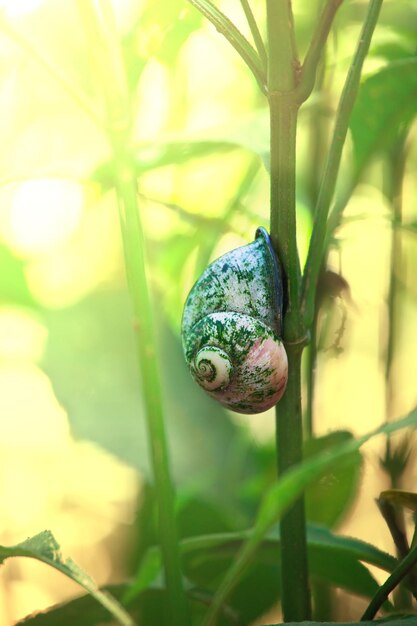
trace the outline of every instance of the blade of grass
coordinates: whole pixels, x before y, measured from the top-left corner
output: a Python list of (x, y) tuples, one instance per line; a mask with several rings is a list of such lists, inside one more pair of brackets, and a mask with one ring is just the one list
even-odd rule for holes
[(302, 290), (302, 311), (306, 328), (310, 328), (314, 318), (315, 298), (318, 278), (324, 254), (328, 214), (336, 185), (343, 148), (354, 103), (357, 95), (363, 64), (368, 52), (373, 33), (376, 26), (383, 0), (370, 0), (364, 23), (359, 38), (357, 46), (345, 83), (338, 107), (332, 141), (328, 155), (315, 212), (315, 219), (304, 272)]
[(162, 401), (160, 373), (158, 368), (153, 310), (145, 264), (144, 236), (139, 212), (134, 155), (129, 151), (132, 122), (130, 112), (130, 104), (124, 65), (112, 7), (110, 0), (79, 0), (79, 6), (89, 34), (90, 41), (94, 42), (94, 72), (101, 81), (100, 85), (105, 101), (108, 119), (109, 137), (114, 159), (116, 190), (118, 202), (128, 284), (133, 309), (136, 347), (139, 363), (149, 442), (156, 490), (159, 518), (159, 537), (162, 551), (170, 614), (173, 624), (190, 625), (189, 608), (183, 586), (174, 508), (174, 490), (170, 467)]
[(414, 410), (403, 419), (388, 423), (355, 440), (344, 443), (288, 470), (282, 478), (270, 488), (263, 499), (251, 536), (241, 549), (220, 585), (204, 622), (204, 626), (215, 626), (221, 607), (227, 600), (246, 570), (260, 544), (269, 530), (282, 516), (300, 495), (308, 485), (319, 478), (324, 471), (332, 466), (336, 460), (358, 449), (373, 437), (383, 433), (388, 434), (407, 427), (417, 426), (417, 410)]
[(199, 10), (216, 28), (229, 42), (241, 57), (249, 68), (256, 79), (263, 93), (265, 93), (266, 80), (266, 76), (261, 59), (256, 51), (229, 18), (228, 18), (214, 5), (208, 0), (188, 0), (191, 4)]

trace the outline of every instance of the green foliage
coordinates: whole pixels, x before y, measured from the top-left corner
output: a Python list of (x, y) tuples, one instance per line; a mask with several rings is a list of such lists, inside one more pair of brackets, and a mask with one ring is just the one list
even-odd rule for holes
[(337, 460), (353, 453), (371, 438), (379, 434), (395, 432), (397, 430), (417, 423), (417, 411), (395, 423), (389, 423), (372, 432), (356, 440), (348, 441), (333, 447), (330, 451), (324, 452), (287, 471), (284, 476), (268, 490), (261, 503), (253, 530), (247, 542), (243, 545), (231, 566), (227, 571), (218, 587), (215, 599), (208, 614), (208, 619), (215, 619), (216, 613), (227, 600), (241, 578), (261, 542), (270, 528), (279, 520), (285, 512), (309, 484), (316, 480)]
[[(371, 621), (367, 620), (358, 622), (304, 622), (305, 626), (317, 626), (320, 624), (325, 624), (325, 626), (375, 626), (379, 624), (386, 624), (388, 623), (392, 626), (415, 626), (417, 623), (417, 618), (410, 615), (406, 615), (406, 616), (398, 618), (390, 619), (389, 622), (386, 620), (379, 620)], [(284, 626), (281, 624), (265, 624), (265, 626)], [(294, 622), (285, 622), (290, 626), (295, 626)]]
[(399, 133), (408, 127), (417, 113), (417, 107), (415, 95), (417, 84), (417, 58), (400, 59), (388, 65), (366, 79), (361, 86), (350, 123), (354, 148), (355, 164), (354, 178), (357, 179), (364, 167), (376, 153), (381, 153), (394, 143)]
[[(306, 491), (306, 515), (308, 520), (328, 526), (333, 527), (340, 522), (349, 510), (356, 495), (360, 484), (362, 464), (362, 458), (359, 451), (355, 451), (340, 462), (336, 464), (318, 481), (312, 484)], [(353, 441), (353, 435), (345, 431), (336, 431), (323, 437), (307, 440), (304, 446), (304, 458), (309, 458), (344, 442)]]
[(89, 592), (90, 596), (98, 603), (122, 626), (135, 626), (133, 620), (117, 601), (117, 600), (108, 593), (98, 589), (97, 585), (93, 581), (75, 562), (70, 559), (63, 561), (60, 552), (60, 547), (50, 531), (44, 531), (12, 547), (0, 546), (0, 563), (3, 563), (5, 559), (12, 557), (28, 557), (38, 560), (59, 571), (77, 583)]

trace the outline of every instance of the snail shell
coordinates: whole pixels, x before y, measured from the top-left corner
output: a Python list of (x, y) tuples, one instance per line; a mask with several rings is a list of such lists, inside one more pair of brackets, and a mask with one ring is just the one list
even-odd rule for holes
[(272, 247), (269, 236), (265, 229), (257, 228), (255, 242), (231, 251), (210, 264), (191, 290), (185, 305), (182, 322), (182, 334), (185, 357), (191, 372), (198, 384), (225, 407), (241, 413), (257, 413), (267, 410), (277, 403), (284, 393), (288, 376), (288, 364), (285, 349), (280, 338), (282, 322), (283, 294), (280, 264)]

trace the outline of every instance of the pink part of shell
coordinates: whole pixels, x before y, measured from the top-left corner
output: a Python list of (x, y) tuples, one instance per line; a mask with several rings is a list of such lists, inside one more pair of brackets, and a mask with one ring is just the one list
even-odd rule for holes
[(231, 382), (227, 388), (209, 393), (225, 406), (241, 413), (259, 413), (267, 410), (272, 407), (281, 399), (286, 387), (288, 376), (288, 365), (287, 356), (283, 344), (272, 337), (262, 340), (255, 341), (244, 362), (235, 373)]

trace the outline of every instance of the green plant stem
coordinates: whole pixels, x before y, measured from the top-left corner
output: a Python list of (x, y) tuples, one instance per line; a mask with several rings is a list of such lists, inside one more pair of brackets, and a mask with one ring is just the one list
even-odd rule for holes
[(296, 82), (296, 73), (299, 65), (297, 57), (291, 0), (266, 0), (268, 45), (268, 65), (267, 84), (269, 93), (278, 92), (288, 92), (294, 89)]
[(80, 0), (81, 13), (85, 18), (89, 34), (100, 56), (96, 61), (97, 73), (101, 79), (102, 92), (105, 98), (108, 121), (109, 139), (113, 154), (115, 180), (118, 203), (128, 284), (134, 317), (135, 342), (140, 368), (141, 384), (158, 506), (159, 536), (163, 558), (168, 600), (168, 608), (173, 624), (188, 626), (190, 622), (189, 608), (183, 587), (174, 506), (174, 490), (171, 475), (164, 421), (160, 375), (158, 368), (153, 308), (146, 274), (144, 240), (138, 205), (138, 197), (134, 158), (129, 145), (132, 124), (129, 107), (129, 97), (121, 52), (110, 0), (103, 0), (99, 2)]
[(307, 258), (303, 280), (302, 299), (302, 311), (306, 328), (310, 328), (314, 318), (315, 298), (318, 278), (322, 261), (324, 256), (328, 213), (335, 189), (344, 144), (347, 133), (350, 117), (357, 94), (363, 64), (369, 49), (372, 36), (376, 25), (383, 0), (370, 0), (369, 6), (363, 27), (360, 34), (357, 46), (348, 74), (339, 103), (333, 135), (317, 203), (315, 215), (315, 220)]
[[(271, 142), (270, 147), (271, 171), (271, 212), (270, 229), (272, 241), (282, 263), (286, 281), (287, 300), (283, 336), (285, 341), (289, 363), (289, 377), (285, 394), (276, 410), (276, 429), (278, 464), (278, 475), (282, 475), (302, 460), (302, 430), (300, 365), (305, 333), (300, 325), (299, 304), (300, 268), (296, 238), (295, 172), (296, 168), (296, 133), (298, 106), (294, 93), (298, 60), (296, 54), (291, 3), (286, 0), (267, 0), (268, 54), (269, 59), (268, 74), (268, 94), (270, 113)], [(302, 621), (311, 618), (308, 579), (306, 529), (303, 498), (299, 498), (286, 513), (280, 522), (281, 540), (281, 592), (284, 621)]]
[(174, 492), (170, 469), (164, 421), (160, 375), (158, 368), (152, 306), (147, 281), (144, 258), (144, 240), (137, 205), (137, 194), (134, 165), (124, 161), (123, 155), (119, 154), (116, 161), (117, 183), (117, 193), (120, 210), (122, 234), (128, 280), (134, 315), (135, 339), (141, 374), (141, 384), (147, 419), (148, 438), (151, 455), (158, 507), (159, 535), (163, 556), (169, 606), (173, 623), (189, 625), (188, 607), (183, 588), (174, 507)]
[(267, 69), (267, 54), (265, 46), (256, 21), (255, 19), (248, 0), (240, 0), (244, 12), (258, 53), (261, 62), (265, 73)]
[(300, 81), (297, 87), (297, 93), (299, 101), (302, 102), (308, 98), (314, 88), (317, 68), (319, 61), (324, 49), (335, 15), (343, 0), (328, 0), (324, 7), (319, 19), (308, 49), (301, 71)]
[(271, 174), (270, 201), (271, 205), (270, 222), (270, 229), (271, 239), (281, 261), (286, 279), (288, 296), (286, 310), (284, 329), (284, 338), (293, 341), (297, 341), (303, 332), (300, 328), (299, 303), (300, 281), (300, 268), (296, 237), (295, 184), (295, 163), (296, 129), (298, 108), (294, 100), (292, 92), (286, 93), (272, 92), (269, 96), (271, 142), (270, 147)]
[(412, 569), (417, 562), (417, 545), (412, 548), (408, 554), (378, 590), (365, 611), (361, 617), (361, 621), (372, 620), (385, 601), (386, 601), (389, 595)]
[[(283, 617), (285, 621), (304, 621), (311, 618), (310, 594), (308, 578), (308, 568), (305, 513), (304, 506), (304, 499), (300, 497), (282, 518), (280, 523), (281, 543), (281, 588)], [(301, 363), (302, 345), (294, 345), (286, 344), (288, 359), (289, 376), (286, 391), (276, 411), (278, 466), (279, 476), (283, 475), (288, 469), (302, 461), (302, 443), (303, 439), (302, 428), (301, 393)]]
[[(405, 146), (406, 134), (401, 134), (388, 156), (388, 170), (386, 179), (386, 194), (391, 203), (392, 211), (390, 269), (390, 277), (388, 297), (388, 337), (386, 357), (386, 381), (387, 385), (386, 402), (386, 419), (392, 419), (395, 390), (395, 383), (393, 365), (394, 350), (398, 320), (397, 299), (399, 284), (398, 276), (401, 276), (403, 263), (402, 256), (402, 189), (404, 180), (406, 160), (406, 151)], [(392, 482), (390, 486), (394, 488), (399, 486)]]

